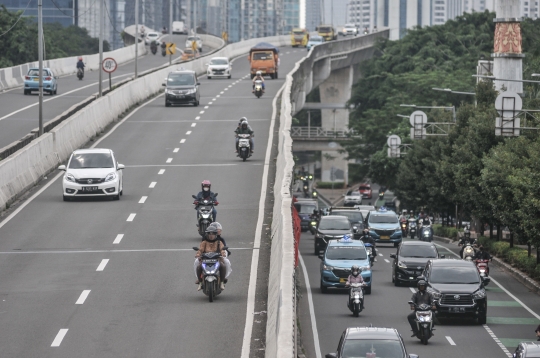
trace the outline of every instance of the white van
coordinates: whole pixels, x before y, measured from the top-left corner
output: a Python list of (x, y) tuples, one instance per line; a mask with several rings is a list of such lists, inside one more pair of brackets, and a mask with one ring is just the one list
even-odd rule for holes
[(187, 30), (183, 21), (173, 21), (172, 24), (172, 34), (187, 34)]

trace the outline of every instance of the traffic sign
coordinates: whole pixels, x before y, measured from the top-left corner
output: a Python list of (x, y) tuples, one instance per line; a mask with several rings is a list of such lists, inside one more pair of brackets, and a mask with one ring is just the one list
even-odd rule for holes
[(420, 125), (424, 126), (427, 122), (427, 116), (425, 112), (418, 110), (412, 113), (409, 118), (411, 126), (416, 127), (414, 126)]
[(193, 40), (191, 44), (191, 49), (192, 47), (193, 51), (197, 51), (198, 49), (197, 44), (197, 40), (195, 40), (197, 39)]
[(401, 138), (397, 135), (392, 135), (388, 137), (387, 142), (387, 143), (389, 147), (399, 147), (401, 144)]
[(117, 68), (117, 64), (115, 60), (112, 58), (105, 58), (102, 63), (102, 68), (104, 72), (110, 73), (114, 72)]
[(166, 43), (166, 54), (171, 55), (175, 54), (176, 50), (176, 47), (174, 43)]
[(506, 118), (512, 118), (516, 116), (522, 109), (522, 100), (520, 96), (516, 93), (511, 91), (506, 91), (498, 95), (495, 102), (495, 107), (501, 117)]

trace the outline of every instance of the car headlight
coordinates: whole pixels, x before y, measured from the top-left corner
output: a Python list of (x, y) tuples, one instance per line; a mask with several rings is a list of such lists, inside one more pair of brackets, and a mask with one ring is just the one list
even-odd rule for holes
[(69, 173), (64, 176), (66, 177), (64, 177), (66, 181), (74, 182), (75, 184), (76, 180), (75, 177), (71, 174)]
[(368, 271), (370, 270), (370, 266), (361, 266), (360, 269), (362, 271)]
[(401, 268), (406, 269), (407, 267), (405, 264), (400, 261), (398, 261), (398, 267)]
[(323, 270), (330, 270), (330, 271), (334, 269), (334, 267), (324, 264), (323, 265)]
[(164, 91), (168, 94), (173, 94), (172, 90), (168, 89), (167, 89)]
[(473, 294), (473, 298), (476, 299), (481, 299), (485, 297), (486, 295), (485, 288), (484, 290), (483, 288), (478, 290), (474, 293)]
[(110, 173), (106, 176), (104, 181), (106, 182), (111, 181), (115, 179), (116, 179), (117, 176), (116, 173), (112, 172)]
[(430, 291), (432, 294), (434, 299), (438, 300), (441, 299), (442, 295), (440, 292), (434, 291)]
[(187, 91), (186, 94), (193, 94), (197, 91), (195, 89), (191, 89)]

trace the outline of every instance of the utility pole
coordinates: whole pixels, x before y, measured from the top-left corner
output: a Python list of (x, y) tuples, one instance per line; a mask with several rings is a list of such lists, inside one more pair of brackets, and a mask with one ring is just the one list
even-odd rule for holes
[(169, 14), (170, 12), (169, 21), (169, 34), (173, 35), (172, 34), (173, 13), (173, 1), (175, 0), (169, 0)]
[(99, 8), (100, 14), (100, 19), (99, 46), (99, 87), (98, 85), (99, 91), (99, 97), (102, 97), (102, 71), (103, 53), (104, 21), (104, 13), (103, 4), (104, 0), (99, 0), (100, 2), (100, 10)]
[(136, 79), (138, 76), (138, 37), (139, 31), (138, 27), (139, 21), (139, 0), (135, 0), (135, 32), (134, 36), (135, 40), (135, 65), (134, 78)]
[(39, 130), (38, 134), (39, 136), (43, 135), (43, 36), (42, 13), (42, 0), (38, 0), (38, 49), (39, 55), (38, 53), (39, 67)]
[(195, 5), (194, 14), (194, 35), (196, 38), (197, 32), (197, 22), (198, 4), (198, 0), (194, 0)]

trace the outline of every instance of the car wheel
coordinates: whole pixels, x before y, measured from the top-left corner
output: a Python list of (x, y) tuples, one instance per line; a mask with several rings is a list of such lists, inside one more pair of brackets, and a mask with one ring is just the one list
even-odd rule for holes
[(394, 243), (394, 247), (398, 247), (399, 245), (399, 243)]
[(55, 96), (57, 93), (57, 87), (55, 87), (54, 94)]
[(323, 285), (322, 279), (321, 277), (320, 284), (320, 289), (321, 293), (325, 294), (328, 293), (328, 288)]
[(166, 107), (170, 107), (172, 105), (167, 101), (165, 101), (165, 105)]
[(28, 95), (28, 91), (26, 90), (24, 90), (24, 95)]
[(481, 325), (485, 325), (487, 322), (487, 312), (483, 312), (478, 318), (478, 323)]
[(231, 75), (230, 76), (229, 74), (228, 79), (231, 79)]
[(200, 103), (198, 100), (194, 103), (195, 108), (196, 107), (198, 107)]
[(319, 247), (316, 240), (315, 239), (314, 250), (314, 254), (317, 255), (319, 254)]

